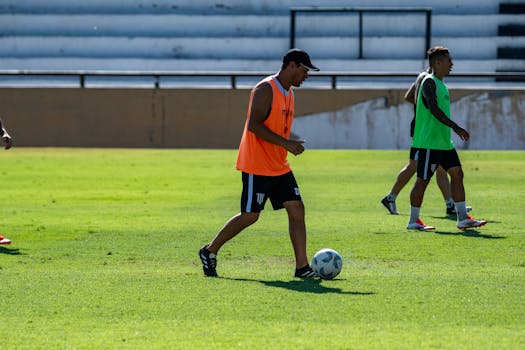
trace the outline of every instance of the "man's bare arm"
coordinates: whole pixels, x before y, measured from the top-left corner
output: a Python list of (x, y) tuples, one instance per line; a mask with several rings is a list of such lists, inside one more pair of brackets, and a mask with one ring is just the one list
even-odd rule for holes
[(415, 104), (415, 88), (416, 82), (412, 83), (410, 87), (406, 92), (404, 96), (404, 100), (409, 103), (414, 104)]

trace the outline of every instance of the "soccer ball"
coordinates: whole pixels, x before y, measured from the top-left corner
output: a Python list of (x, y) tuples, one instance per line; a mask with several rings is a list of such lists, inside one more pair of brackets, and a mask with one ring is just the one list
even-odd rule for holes
[(319, 277), (323, 279), (332, 279), (336, 277), (341, 271), (343, 262), (341, 257), (339, 253), (332, 249), (326, 248), (318, 251), (313, 257), (311, 266), (315, 274)]

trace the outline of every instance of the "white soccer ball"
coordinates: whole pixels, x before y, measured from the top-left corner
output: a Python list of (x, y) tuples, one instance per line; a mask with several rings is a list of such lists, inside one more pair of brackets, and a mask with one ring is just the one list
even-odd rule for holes
[(318, 251), (313, 257), (311, 266), (315, 274), (319, 277), (323, 279), (332, 279), (336, 277), (341, 271), (343, 262), (341, 257), (339, 253), (332, 249), (326, 248)]

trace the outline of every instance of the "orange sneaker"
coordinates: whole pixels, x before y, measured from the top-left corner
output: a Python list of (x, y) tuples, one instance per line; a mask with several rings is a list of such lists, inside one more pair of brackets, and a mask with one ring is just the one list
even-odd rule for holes
[(0, 244), (2, 245), (6, 245), (11, 244), (11, 240), (6, 238), (2, 235), (0, 235)]
[(418, 220), (414, 223), (410, 223), (407, 225), (407, 229), (423, 231), (434, 230), (435, 228), (436, 227), (425, 225), (420, 219), (416, 219)]
[(472, 217), (473, 216), (468, 215), (466, 219), (457, 222), (457, 228), (463, 230), (471, 228), (475, 228), (483, 226), (488, 223), (487, 222), (486, 220), (477, 220)]

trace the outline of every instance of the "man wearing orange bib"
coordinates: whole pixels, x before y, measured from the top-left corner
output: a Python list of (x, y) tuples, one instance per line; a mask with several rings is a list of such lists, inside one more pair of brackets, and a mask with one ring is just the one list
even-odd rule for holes
[(299, 156), (304, 150), (303, 141), (290, 139), (291, 128), (294, 116), (294, 94), (291, 86), (298, 87), (308, 76), (310, 70), (320, 70), (312, 64), (309, 56), (305, 51), (298, 49), (291, 49), (284, 55), (282, 65), (279, 72), (260, 81), (251, 91), (247, 118), (238, 153), (236, 168), (242, 172), (242, 180), (241, 211), (231, 218), (217, 234), (213, 240), (200, 249), (199, 253), (205, 276), (217, 277), (216, 267), (217, 261), (216, 256), (220, 248), (244, 229), (256, 222), (269, 197), (274, 210), (285, 208), (289, 219), (289, 232), (295, 256), (296, 264), (295, 277), (306, 278), (313, 277), (314, 273), (309, 265), (306, 250), (305, 211), (297, 183), (291, 170), (287, 157), (288, 152)]

